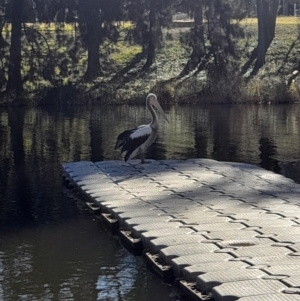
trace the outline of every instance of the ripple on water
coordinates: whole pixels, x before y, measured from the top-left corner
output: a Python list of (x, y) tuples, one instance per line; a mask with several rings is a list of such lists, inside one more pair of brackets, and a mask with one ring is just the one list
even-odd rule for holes
[[(4, 237), (5, 244), (1, 244), (4, 248), (0, 255), (0, 300), (11, 301), (42, 301), (53, 300), (71, 301), (82, 300), (86, 301), (109, 300), (150, 301), (155, 293), (165, 297), (169, 296), (169, 288), (161, 284), (145, 267), (140, 259), (135, 257), (120, 245), (118, 241), (98, 225), (93, 222), (90, 215), (86, 215), (75, 221), (37, 228), (33, 227)], [(152, 293), (144, 295), (147, 290)]]
[[(125, 129), (148, 122), (149, 118), (144, 106), (139, 107), (131, 106), (104, 107), (95, 107), (27, 109), (1, 110), (0, 115), (0, 250), (0, 300), (10, 301), (81, 300), (87, 301), (120, 299), (133, 301), (168, 300), (169, 290), (147, 271), (139, 259), (124, 251), (118, 242), (92, 221), (90, 215), (86, 220), (83, 206), (62, 193), (61, 164), (68, 161), (90, 160), (96, 162), (102, 160), (121, 159), (120, 153), (113, 151), (116, 136)], [(291, 105), (257, 106), (253, 105), (233, 106), (172, 106), (165, 111), (171, 122), (160, 127), (159, 136), (148, 153), (149, 158), (164, 159), (208, 158), (224, 161), (234, 161), (255, 164), (292, 178), (300, 183), (300, 165), (299, 160), (300, 138), (300, 104)]]

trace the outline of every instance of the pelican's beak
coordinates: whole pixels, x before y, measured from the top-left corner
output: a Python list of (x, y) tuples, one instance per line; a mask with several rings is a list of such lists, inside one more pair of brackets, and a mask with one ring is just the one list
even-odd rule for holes
[(158, 110), (161, 114), (165, 120), (166, 121), (169, 123), (170, 123), (163, 110), (158, 101), (156, 100), (153, 104)]

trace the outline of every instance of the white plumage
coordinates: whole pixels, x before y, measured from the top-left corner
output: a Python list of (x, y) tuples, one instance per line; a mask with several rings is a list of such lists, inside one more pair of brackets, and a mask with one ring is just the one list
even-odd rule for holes
[(116, 142), (115, 149), (122, 147), (121, 153), (126, 152), (124, 158), (125, 162), (139, 155), (140, 155), (142, 164), (144, 161), (145, 153), (147, 149), (155, 140), (157, 136), (158, 126), (158, 119), (153, 106), (157, 108), (160, 112), (165, 120), (169, 122), (160, 105), (155, 94), (150, 93), (146, 99), (146, 106), (150, 113), (152, 118), (151, 123), (147, 125), (142, 125), (136, 128), (137, 129), (126, 130), (119, 135)]
[(145, 136), (149, 136), (151, 134), (152, 130), (151, 126), (149, 125), (142, 125), (144, 126), (139, 126), (130, 136), (131, 139), (133, 139)]

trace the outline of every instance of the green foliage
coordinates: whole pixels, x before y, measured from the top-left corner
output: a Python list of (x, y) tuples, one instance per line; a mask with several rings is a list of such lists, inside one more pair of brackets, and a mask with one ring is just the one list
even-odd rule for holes
[[(247, 60), (257, 42), (257, 19), (244, 19), (255, 14), (255, 1), (213, 0), (124, 0), (24, 0), (22, 23), (21, 53), (22, 59), (21, 68), (22, 82), (25, 97), (49, 95), (63, 95), (52, 91), (64, 89), (64, 97), (70, 92), (76, 103), (83, 101), (97, 101), (134, 98), (152, 89), (175, 99), (183, 99), (187, 95), (200, 96), (203, 90), (210, 90), (209, 95), (217, 101), (233, 101), (238, 97), (266, 101), (268, 95), (276, 101), (280, 98), (299, 98), (297, 81), (290, 77), (292, 72), (299, 69), (299, 55), (297, 23), (294, 18), (283, 18), (278, 20), (275, 44), (269, 48), (266, 59), (267, 65), (260, 73), (247, 83), (240, 71), (242, 66)], [(0, 90), (4, 91), (7, 85), (10, 55), (12, 6), (12, 1), (0, 0)], [(172, 16), (179, 8), (195, 18), (195, 26), (181, 34), (171, 28)], [(193, 68), (186, 68), (187, 62), (194, 60)], [(149, 62), (147, 72), (142, 68)], [(267, 75), (272, 75), (272, 80), (267, 81)], [(76, 93), (81, 96), (75, 98)], [(181, 73), (186, 69), (186, 74)]]
[(114, 54), (111, 55), (112, 58), (116, 63), (117, 64), (121, 66), (126, 66), (126, 64), (132, 60), (136, 55), (142, 52), (142, 47), (138, 45), (132, 45), (132, 46), (127, 43), (123, 42), (119, 42), (115, 44), (116, 49)]

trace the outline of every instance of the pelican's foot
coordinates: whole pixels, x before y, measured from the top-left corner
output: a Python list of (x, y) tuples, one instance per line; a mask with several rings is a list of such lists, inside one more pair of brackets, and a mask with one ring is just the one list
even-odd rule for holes
[(153, 162), (151, 161), (147, 161), (143, 160), (142, 162), (141, 160), (141, 164), (149, 164)]

